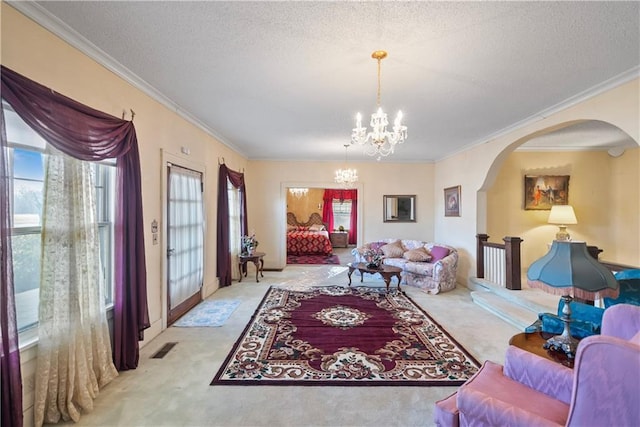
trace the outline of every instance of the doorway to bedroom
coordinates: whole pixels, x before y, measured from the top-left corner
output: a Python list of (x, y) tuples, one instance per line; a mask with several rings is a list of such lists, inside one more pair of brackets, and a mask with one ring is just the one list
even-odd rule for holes
[(333, 252), (356, 245), (358, 233), (358, 226), (357, 189), (308, 188), (304, 187), (286, 187), (286, 214), (287, 218), (286, 247), (287, 264), (339, 264), (341, 259)]

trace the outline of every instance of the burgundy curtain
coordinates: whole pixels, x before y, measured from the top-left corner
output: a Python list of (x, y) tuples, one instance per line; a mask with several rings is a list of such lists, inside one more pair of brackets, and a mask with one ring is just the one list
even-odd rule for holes
[(336, 190), (329, 189), (325, 189), (323, 200), (323, 204), (322, 221), (327, 225), (329, 233), (334, 230), (334, 226), (333, 205), (332, 206), (333, 198), (333, 192)]
[(219, 278), (219, 286), (224, 287), (232, 285), (231, 261), (229, 227), (229, 202), (227, 186), (228, 181), (236, 188), (238, 188), (240, 192), (241, 235), (246, 235), (248, 230), (247, 215), (246, 190), (245, 182), (243, 173), (230, 170), (225, 164), (221, 164), (219, 169), (218, 188), (218, 209), (217, 232), (217, 275)]
[(323, 200), (323, 222), (327, 223), (330, 231), (334, 229), (333, 208), (333, 200), (351, 200), (352, 206), (351, 205), (350, 226), (348, 233), (348, 244), (357, 244), (357, 189), (325, 189)]
[(1, 402), (1, 426), (10, 426), (21, 427), (23, 423), (22, 390), (20, 358), (14, 294), (13, 271), (11, 241), (12, 218), (10, 204), (11, 196), (11, 180), (6, 156), (7, 152), (7, 143), (4, 114), (0, 106), (0, 248), (0, 337), (1, 341), (0, 360)]
[(146, 284), (146, 268), (143, 225), (140, 165), (136, 133), (133, 123), (96, 110), (55, 92), (3, 66), (1, 68), (1, 95), (24, 121), (53, 146), (71, 156), (86, 161), (96, 161), (117, 157), (116, 169), (115, 268), (114, 335), (113, 359), (117, 370), (135, 369), (138, 365), (139, 353), (139, 340), (143, 340), (143, 330), (149, 327)]

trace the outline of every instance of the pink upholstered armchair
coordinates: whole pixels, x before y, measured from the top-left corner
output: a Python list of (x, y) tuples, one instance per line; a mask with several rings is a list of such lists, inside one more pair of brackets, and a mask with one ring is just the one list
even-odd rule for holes
[(601, 335), (590, 336), (580, 341), (573, 370), (512, 346), (508, 347), (504, 367), (487, 360), (480, 371), (459, 388), (456, 393), (436, 403), (434, 419), (437, 426), (640, 426), (640, 406), (638, 402), (640, 394), (640, 306), (621, 304), (606, 309), (603, 318)]

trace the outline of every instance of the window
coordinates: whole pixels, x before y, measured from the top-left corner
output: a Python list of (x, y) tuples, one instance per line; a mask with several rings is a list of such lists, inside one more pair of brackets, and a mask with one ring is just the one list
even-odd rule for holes
[[(17, 324), (20, 333), (37, 325), (39, 292), (41, 244), (41, 234), (44, 180), (44, 163), (46, 142), (21, 119), (8, 105), (4, 103), (7, 136), (9, 147), (8, 156), (9, 168), (12, 178), (12, 202), (13, 218), (12, 241)], [(95, 180), (97, 216), (100, 238), (100, 252), (105, 286), (104, 293), (107, 306), (113, 303), (113, 284), (114, 258), (113, 254), (115, 205), (115, 163), (111, 162), (93, 163)]]
[(350, 226), (351, 216), (351, 209), (352, 205), (351, 200), (345, 200), (341, 201), (335, 198), (332, 203), (334, 219), (334, 229), (338, 230), (341, 225), (345, 230), (349, 230)]

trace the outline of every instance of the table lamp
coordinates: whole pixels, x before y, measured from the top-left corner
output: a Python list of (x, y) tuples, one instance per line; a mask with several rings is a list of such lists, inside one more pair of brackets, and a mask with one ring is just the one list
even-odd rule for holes
[(577, 224), (577, 220), (572, 206), (568, 205), (552, 205), (548, 219), (548, 223), (552, 224), (556, 224), (559, 226), (559, 230), (556, 236), (556, 240), (562, 241), (566, 241), (570, 240), (570, 236), (566, 229), (567, 224)]
[(564, 302), (562, 313), (562, 320), (564, 324), (563, 333), (551, 338), (544, 344), (544, 348), (563, 352), (570, 358), (575, 357), (578, 341), (570, 335), (571, 310), (570, 303), (574, 297), (593, 300), (599, 297), (606, 297), (617, 298), (619, 292), (618, 283), (611, 271), (592, 257), (588, 252), (585, 242), (562, 241), (554, 240), (548, 253), (531, 264), (527, 272), (527, 280), (530, 287), (538, 288), (555, 295), (561, 295)]

